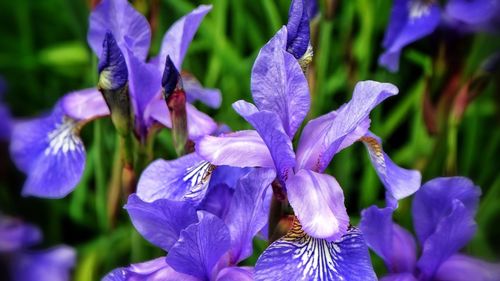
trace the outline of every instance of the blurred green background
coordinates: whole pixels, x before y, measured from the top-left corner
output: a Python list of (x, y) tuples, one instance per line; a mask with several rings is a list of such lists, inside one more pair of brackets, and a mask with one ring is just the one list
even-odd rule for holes
[[(477, 218), (479, 225), (478, 232), (465, 251), (473, 255), (492, 260), (500, 259), (500, 228), (495, 224), (500, 222), (500, 155), (499, 76), (484, 74), (480, 68), (483, 61), (500, 48), (500, 37), (486, 34), (459, 36), (449, 36), (448, 31), (440, 31), (406, 48), (402, 55), (399, 73), (392, 74), (378, 66), (377, 59), (382, 51), (381, 44), (389, 16), (391, 1), (339, 1), (320, 1), (320, 16), (312, 22), (312, 39), (315, 55), (308, 74), (313, 100), (309, 118), (334, 110), (350, 99), (355, 83), (360, 80), (375, 80), (394, 83), (400, 90), (400, 94), (390, 99), (372, 113), (372, 130), (384, 139), (384, 150), (400, 165), (421, 170), (426, 181), (434, 177), (449, 175), (467, 176), (482, 188), (482, 198)], [(161, 251), (148, 244), (132, 228), (125, 212), (121, 211), (119, 221), (112, 227), (106, 220), (106, 191), (111, 172), (116, 141), (110, 120), (101, 120), (86, 127), (82, 133), (88, 154), (86, 171), (81, 183), (71, 195), (59, 201), (20, 197), (24, 176), (17, 171), (9, 159), (7, 143), (1, 143), (0, 174), (0, 211), (18, 217), (42, 227), (45, 237), (43, 246), (64, 243), (78, 248), (78, 264), (75, 270), (75, 280), (96, 280), (113, 268), (160, 256)], [(96, 59), (86, 43), (89, 10), (94, 1), (74, 0), (2, 0), (0, 4), (0, 74), (7, 82), (6, 101), (16, 118), (26, 118), (48, 111), (61, 96), (70, 91), (96, 85)], [(220, 109), (214, 110), (199, 106), (221, 123), (227, 123), (233, 130), (250, 128), (230, 107), (238, 99), (250, 100), (250, 73), (253, 62), (259, 50), (287, 20), (289, 0), (213, 1), (159, 0), (136, 0), (133, 5), (149, 19), (153, 27), (152, 56), (157, 53), (163, 34), (174, 21), (200, 4), (213, 3), (213, 9), (204, 20), (186, 56), (184, 69), (194, 74), (204, 86), (220, 88), (224, 100)], [(361, 144), (357, 144), (335, 157), (327, 172), (336, 177), (346, 193), (346, 202), (353, 224), (358, 223), (360, 210), (374, 204), (383, 204), (383, 189)], [(169, 134), (166, 130), (157, 137), (155, 144), (156, 156), (169, 159), (175, 155)], [(395, 215), (398, 222), (411, 230), (411, 200), (405, 199)], [(471, 96), (466, 104), (455, 102), (460, 93)], [(373, 258), (378, 273), (385, 272), (381, 260)], [(262, 243), (256, 242), (257, 254), (266, 246)]]

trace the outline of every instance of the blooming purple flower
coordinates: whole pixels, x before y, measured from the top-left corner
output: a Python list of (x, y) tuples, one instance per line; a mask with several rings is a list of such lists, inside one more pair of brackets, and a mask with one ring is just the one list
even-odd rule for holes
[(10, 280), (17, 281), (33, 281), (37, 280), (44, 281), (61, 281), (70, 280), (70, 270), (75, 266), (76, 254), (72, 248), (62, 245), (45, 250), (30, 250), (29, 247), (39, 243), (42, 238), (41, 232), (37, 227), (24, 223), (19, 220), (0, 215), (0, 257), (7, 262), (6, 266), (9, 270)]
[(272, 169), (254, 169), (239, 179), (235, 185), (230, 186), (222, 183), (209, 190), (202, 203), (196, 206), (187, 201), (175, 201), (167, 199), (161, 199), (151, 202), (142, 201), (136, 194), (130, 196), (126, 208), (136, 229), (142, 234), (144, 238), (168, 252), (167, 257), (114, 270), (102, 280), (130, 280), (252, 280), (253, 269), (249, 267), (238, 267), (237, 264), (252, 254), (252, 238), (266, 225), (270, 204), (271, 193), (268, 187), (276, 176)]
[(363, 211), (360, 227), (370, 248), (383, 259), (390, 273), (381, 280), (471, 280), (486, 281), (500, 280), (500, 264), (492, 264), (458, 253), (473, 236), (476, 230), (476, 225), (474, 218), (479, 200), (480, 188), (472, 183), (469, 179), (460, 177), (433, 179), (422, 186), (415, 194), (412, 207), (414, 228), (417, 235), (418, 242), (421, 246), (421, 254), (417, 261), (417, 246), (413, 237), (408, 231), (392, 221), (392, 214), (395, 208), (389, 207), (381, 209), (373, 206)]
[[(99, 57), (100, 87), (115, 89), (128, 83), (131, 107), (134, 117), (133, 129), (136, 136), (143, 142), (154, 122), (158, 122), (167, 127), (171, 127), (171, 122), (167, 107), (161, 95), (161, 77), (167, 55), (171, 57), (178, 70), (186, 54), (187, 48), (204, 16), (210, 11), (211, 7), (202, 5), (176, 22), (165, 34), (158, 57), (146, 63), (151, 37), (150, 28), (146, 19), (125, 0), (103, 0), (91, 14), (88, 38), (89, 45)], [(80, 129), (91, 120), (110, 115), (110, 109), (100, 91), (96, 87), (73, 92), (66, 95), (58, 102), (51, 113), (39, 118), (21, 122), (13, 128), (11, 154), (16, 166), (28, 176), (23, 188), (23, 194), (52, 198), (64, 197), (73, 190), (80, 179), (85, 166), (85, 149), (79, 135)], [(188, 131), (191, 140), (216, 131), (217, 125), (209, 116), (199, 111), (192, 104), (186, 104)], [(190, 101), (200, 100), (215, 108), (220, 105), (220, 91), (203, 89), (192, 77), (184, 87)]]

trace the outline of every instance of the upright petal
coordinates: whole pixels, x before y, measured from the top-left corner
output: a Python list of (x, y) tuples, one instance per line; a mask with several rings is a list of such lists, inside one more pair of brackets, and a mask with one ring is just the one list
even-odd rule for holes
[(235, 264), (251, 255), (253, 250), (252, 239), (267, 223), (272, 193), (270, 186), (276, 176), (275, 171), (271, 169), (260, 169), (256, 169), (242, 177), (239, 181), (234, 194), (228, 214), (225, 221), (231, 236), (231, 263)]
[(417, 191), (421, 184), (421, 175), (419, 171), (415, 170), (410, 170), (402, 168), (396, 165), (382, 149), (382, 143), (379, 137), (378, 137), (370, 132), (361, 138), (361, 140), (365, 145), (368, 151), (372, 164), (385, 187), (390, 198), (389, 201), (393, 198), (399, 200), (411, 195)]
[(333, 241), (340, 238), (347, 230), (349, 222), (349, 218), (344, 203), (344, 197), (343, 192), (337, 181), (329, 175), (316, 173), (311, 171), (302, 169), (296, 174), (287, 180), (286, 184), (288, 199), (305, 232), (312, 237), (325, 239), (329, 241)]
[(268, 148), (257, 132), (252, 130), (224, 134), (218, 137), (210, 136), (206, 136), (197, 141), (196, 146), (196, 150), (199, 155), (206, 160), (215, 165), (225, 165), (237, 167), (263, 167), (270, 168), (274, 167), (274, 163)]
[(162, 72), (165, 65), (166, 57), (170, 56), (176, 68), (180, 70), (182, 65), (182, 63), (188, 47), (192, 40), (201, 22), (207, 13), (212, 9), (212, 5), (201, 5), (174, 23), (163, 37), (159, 55), (158, 68)]
[(377, 280), (370, 259), (369, 252), (362, 235), (356, 228), (350, 228), (349, 231), (336, 242), (329, 242), (323, 239), (314, 238), (305, 233), (300, 227), (296, 220), (293, 227), (285, 236), (271, 244), (258, 259), (255, 268), (255, 280), (260, 281), (289, 280), (336, 280), (353, 281), (357, 280), (362, 281)]
[(334, 113), (330, 113), (308, 122), (304, 129), (298, 146), (297, 155), (297, 162), (298, 168), (305, 168), (320, 172), (324, 171), (333, 157), (340, 149), (344, 148), (358, 137), (363, 136), (367, 131), (369, 124), (368, 118), (371, 111), (381, 102), (387, 98), (398, 93), (398, 89), (392, 84), (373, 81), (357, 82), (351, 101), (345, 104)]
[(436, 280), (451, 281), (469, 281), (472, 275), (474, 276), (474, 280), (481, 281), (497, 281), (500, 277), (500, 263), (491, 263), (467, 256), (466, 255), (456, 254), (447, 259), (439, 268), (435, 276)]
[(420, 281), (411, 273), (398, 273), (394, 274), (390, 274), (381, 278), (380, 281)]
[(143, 237), (151, 243), (167, 251), (176, 243), (182, 230), (196, 222), (196, 210), (187, 202), (182, 202), (160, 199), (150, 203), (143, 202), (136, 194), (130, 195), (127, 203), (124, 208), (127, 210), (134, 226)]
[(308, 47), (310, 39), (309, 13), (308, 8), (306, 4), (307, 0), (292, 0), (290, 7), (288, 16), (287, 31), (288, 31), (287, 38), (287, 49), (296, 59), (300, 59), (304, 54)]
[(216, 281), (236, 281), (234, 280), (243, 281), (253, 281), (253, 268), (247, 267), (225, 267), (219, 272), (217, 276)]
[[(232, 200), (235, 192), (234, 187), (230, 187), (226, 184), (222, 183), (218, 183), (220, 184), (211, 185), (211, 187), (207, 193), (203, 201), (198, 205), (197, 209), (200, 210), (206, 211), (224, 220), (228, 217)], [(220, 168), (218, 167), (216, 171)]]
[(34, 280), (43, 281), (67, 281), (71, 280), (71, 270), (74, 266), (76, 262), (76, 252), (71, 248), (67, 246), (59, 246), (47, 250), (24, 252), (15, 255), (10, 265), (12, 280), (17, 281), (30, 281)]
[(222, 101), (221, 92), (217, 89), (211, 89), (203, 88), (197, 79), (192, 75), (185, 73), (181, 73), (183, 84), (187, 96), (187, 100), (190, 104), (198, 100), (212, 108), (219, 108)]
[(421, 244), (436, 230), (441, 221), (451, 215), (451, 212), (455, 205), (454, 201), (457, 200), (461, 202), (466, 210), (474, 217), (478, 205), (480, 193), (480, 188), (467, 178), (461, 177), (451, 177), (447, 178), (437, 178), (429, 181), (423, 185), (415, 195), (412, 207), (414, 227), (418, 238)]
[(23, 195), (31, 195), (49, 198), (60, 198), (65, 196), (75, 188), (81, 177), (85, 166), (85, 149), (81, 140), (78, 135), (78, 123), (73, 119), (69, 118), (62, 113), (59, 103), (50, 115), (36, 119), (17, 123), (14, 128), (10, 149), (11, 155), (17, 167), (22, 171), (27, 174), (27, 179), (23, 187)]
[(148, 54), (151, 38), (151, 32), (147, 19), (137, 11), (134, 8), (127, 0), (103, 0), (95, 9), (91, 14), (89, 18), (89, 29), (87, 37), (88, 42), (94, 53), (100, 56), (102, 53), (102, 43), (105, 36), (106, 32), (111, 31), (122, 51), (125, 52), (126, 46), (130, 47), (133, 52), (140, 60), (144, 61)]
[(255, 103), (260, 110), (270, 111), (278, 115), (287, 135), (292, 139), (307, 114), (310, 106), (310, 100), (308, 84), (296, 58), (285, 50), (286, 46), (287, 34), (286, 28), (282, 28), (260, 51), (256, 59), (252, 70), (251, 85), (252, 95)]
[(416, 262), (416, 245), (415, 241), (409, 232), (392, 222), (392, 217), (393, 209), (389, 208), (380, 209), (375, 206), (371, 206), (370, 208), (363, 210), (360, 225), (361, 230), (369, 247), (379, 256), (383, 259), (390, 273), (396, 273), (413, 272)]
[(284, 182), (292, 170), (295, 166), (295, 154), (293, 150), (292, 143), (290, 139), (287, 135), (278, 115), (273, 112), (267, 111), (258, 111), (252, 104), (242, 101), (238, 101), (233, 104), (233, 108), (248, 122), (255, 128), (268, 148), (273, 160), (279, 178)]
[(87, 88), (89, 89), (80, 90), (69, 93), (62, 98), (61, 105), (63, 110), (65, 114), (72, 118), (76, 120), (89, 120), (100, 117), (109, 115), (110, 113), (109, 109), (101, 93), (95, 88)]
[(36, 226), (22, 222), (21, 220), (4, 216), (0, 214), (0, 253), (11, 252), (20, 250), (36, 244), (40, 242), (42, 238), (41, 232)]
[(182, 232), (179, 240), (170, 250), (167, 257), (167, 263), (178, 272), (188, 274), (204, 280), (209, 280), (212, 273), (212, 270), (222, 255), (228, 251), (230, 246), (230, 236), (229, 231), (223, 221), (217, 217), (207, 212), (199, 211), (200, 218), (198, 223), (191, 225)]

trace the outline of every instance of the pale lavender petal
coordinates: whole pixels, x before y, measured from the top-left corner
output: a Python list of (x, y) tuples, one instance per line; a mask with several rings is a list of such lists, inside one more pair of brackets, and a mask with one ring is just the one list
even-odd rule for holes
[(392, 221), (392, 217), (393, 209), (389, 208), (380, 209), (374, 206), (362, 211), (362, 218), (359, 227), (363, 234), (367, 244), (376, 254), (382, 258), (391, 273), (413, 272), (416, 262), (416, 245), (415, 241), (410, 233)]
[(81, 140), (78, 135), (76, 121), (65, 116), (58, 104), (52, 113), (48, 116), (26, 121), (16, 123), (13, 131), (10, 149), (12, 158), (19, 169), (28, 175), (23, 188), (23, 195), (32, 195), (40, 197), (53, 198), (60, 198), (65, 196), (75, 188), (81, 177), (85, 166), (85, 149)]
[(13, 281), (31, 281), (35, 280), (40, 281), (67, 281), (71, 280), (71, 270), (76, 263), (76, 252), (71, 248), (67, 246), (58, 246), (47, 250), (39, 251), (28, 251), (17, 254), (13, 259), (10, 266)]
[(181, 281), (200, 281), (199, 279), (189, 275), (177, 272), (170, 267), (166, 262), (165, 257), (162, 257), (149, 261), (130, 265), (129, 267), (119, 268), (114, 270), (106, 275), (101, 281)]
[(127, 45), (140, 60), (144, 61), (148, 55), (151, 38), (151, 33), (148, 21), (144, 16), (134, 9), (134, 7), (126, 0), (103, 0), (95, 9), (91, 14), (89, 18), (89, 28), (87, 38), (88, 43), (96, 55), (99, 56), (102, 54), (102, 45), (106, 32), (110, 31), (116, 40), (122, 51), (125, 52)]
[(367, 120), (371, 111), (381, 102), (387, 98), (398, 93), (398, 89), (392, 84), (373, 81), (365, 81), (357, 83), (351, 100), (336, 111), (336, 114), (332, 113), (310, 121), (305, 127), (298, 145), (297, 156), (297, 162), (298, 168), (305, 168), (320, 172), (324, 171), (335, 154), (353, 140), (353, 136), (357, 137), (368, 128), (369, 124)]
[(36, 244), (40, 242), (42, 238), (42, 234), (40, 230), (35, 226), (27, 223), (22, 222), (21, 220), (4, 216), (0, 214), (0, 253), (4, 252), (10, 252), (19, 250)]
[(349, 218), (344, 203), (344, 195), (342, 189), (334, 178), (328, 175), (316, 173), (308, 170), (301, 170), (296, 174), (287, 179), (286, 184), (288, 199), (305, 232), (311, 236), (317, 238), (321, 238), (330, 241), (336, 240), (346, 233), (349, 223)]
[(446, 5), (446, 14), (452, 18), (468, 24), (474, 25), (483, 23), (489, 20), (494, 16), (498, 9), (500, 5), (499, 1), (489, 0), (449, 0)]
[(439, 221), (433, 233), (429, 235), (422, 245), (422, 254), (416, 265), (420, 271), (420, 277), (424, 280), (432, 278), (442, 263), (457, 252), (468, 243), (473, 236), (477, 227), (472, 214), (463, 202), (458, 199), (453, 199), (452, 206), (448, 214)]
[(270, 186), (276, 176), (275, 170), (261, 168), (256, 169), (242, 177), (237, 185), (229, 211), (225, 221), (226, 224), (229, 229), (231, 237), (231, 263), (236, 264), (251, 255), (253, 251), (252, 241), (254, 236), (266, 225), (268, 218), (272, 193), (272, 189)]
[(207, 212), (199, 211), (198, 213), (200, 218), (199, 223), (194, 224), (182, 231), (180, 238), (174, 246), (170, 250), (167, 257), (167, 263), (177, 271), (191, 275), (204, 280), (209, 280), (214, 267), (223, 254), (229, 250), (230, 244), (230, 236), (229, 231), (223, 221), (217, 217)]
[(258, 111), (252, 104), (242, 101), (238, 101), (233, 104), (233, 108), (253, 126), (259, 134), (264, 142), (266, 144), (273, 159), (274, 165), (281, 180), (284, 182), (288, 176), (288, 173), (295, 167), (295, 155), (290, 138), (288, 137), (278, 116), (274, 112), (266, 111)]
[(238, 132), (225, 134), (218, 137), (210, 136), (202, 137), (196, 144), (196, 152), (204, 159), (215, 165), (225, 165), (237, 167), (263, 167), (270, 168), (274, 167), (274, 163), (268, 148), (257, 132), (252, 130)]
[(163, 37), (158, 60), (158, 69), (163, 72), (167, 56), (169, 56), (177, 69), (182, 69), (182, 63), (188, 47), (192, 40), (201, 22), (207, 13), (212, 9), (212, 5), (201, 5), (174, 23)]
[(429, 181), (423, 185), (415, 195), (412, 206), (413, 218), (414, 226), (418, 239), (421, 244), (435, 231), (442, 220), (450, 215), (454, 205), (454, 200), (459, 200), (474, 218), (477, 209), (480, 193), (480, 188), (467, 178), (461, 177), (451, 177), (447, 178), (437, 178)]
[(484, 261), (464, 255), (456, 254), (447, 259), (440, 267), (436, 273), (435, 278), (436, 280), (445, 281), (469, 281), (472, 275), (475, 281), (496, 281), (500, 280), (500, 263), (492, 263)]
[(286, 26), (288, 31), (287, 38), (287, 50), (294, 55), (295, 59), (300, 59), (304, 54), (308, 47), (310, 39), (310, 35), (309, 18), (310, 18), (309, 11), (307, 5), (307, 0), (292, 0), (289, 11), (288, 16), (288, 22)]
[(399, 273), (395, 274), (390, 274), (386, 276), (381, 278), (380, 281), (419, 281), (413, 274), (409, 273)]
[(421, 175), (419, 171), (406, 169), (400, 167), (395, 164), (383, 150), (381, 139), (369, 131), (366, 136), (365, 134), (361, 139), (368, 151), (372, 164), (385, 187), (388, 195), (392, 199), (399, 200), (409, 196), (416, 192), (419, 188), (421, 184)]
[(308, 235), (296, 223), (287, 235), (271, 244), (258, 259), (255, 268), (255, 280), (260, 281), (293, 280), (299, 281), (316, 280), (329, 280), (364, 281), (377, 280), (376, 276), (373, 270), (367, 246), (360, 231), (354, 228), (350, 228), (348, 232), (337, 242), (328, 242), (323, 239), (314, 238)]
[(110, 113), (109, 109), (101, 93), (95, 88), (90, 88), (88, 89), (80, 90), (69, 93), (62, 98), (61, 105), (63, 110), (65, 114), (72, 118), (76, 120), (90, 120), (95, 118), (109, 115)]
[(259, 110), (266, 110), (277, 114), (287, 135), (292, 139), (307, 114), (310, 106), (310, 100), (308, 84), (296, 58), (285, 50), (286, 46), (287, 35), (286, 28), (282, 28), (260, 51), (256, 59), (252, 70), (251, 85), (253, 99)]
[(218, 274), (216, 280), (217, 281), (253, 281), (253, 268), (247, 267), (226, 267), (221, 270)]
[(167, 251), (176, 243), (182, 230), (197, 221), (195, 209), (187, 202), (182, 202), (162, 199), (149, 203), (143, 201), (135, 194), (130, 195), (127, 203), (124, 208), (127, 210), (134, 226), (143, 237), (151, 243)]
[(210, 107), (215, 108), (219, 108), (222, 101), (221, 92), (217, 89), (213, 89), (203, 88), (202, 86), (194, 76), (185, 73), (181, 73), (183, 85), (184, 89), (186, 93), (187, 100), (190, 104), (198, 100)]

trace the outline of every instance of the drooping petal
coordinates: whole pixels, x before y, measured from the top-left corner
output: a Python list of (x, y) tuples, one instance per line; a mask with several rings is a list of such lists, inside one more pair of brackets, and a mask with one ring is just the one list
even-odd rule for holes
[(212, 9), (212, 5), (201, 5), (174, 23), (163, 37), (158, 60), (158, 69), (162, 72), (165, 65), (166, 57), (169, 55), (177, 69), (182, 69), (182, 63), (188, 47), (192, 40), (201, 22), (207, 13)]
[(22, 249), (36, 244), (40, 242), (42, 238), (41, 232), (36, 226), (26, 223), (24, 223), (20, 220), (13, 218), (8, 217), (0, 214), (0, 253), (10, 252)]
[(94, 53), (100, 56), (103, 48), (102, 45), (106, 32), (111, 31), (122, 51), (125, 52), (127, 45), (140, 60), (144, 61), (148, 54), (151, 38), (151, 34), (149, 24), (146, 18), (137, 11), (134, 8), (127, 0), (103, 0), (95, 9), (91, 14), (89, 18), (89, 28), (87, 40)]
[(352, 99), (336, 111), (312, 120), (308, 122), (303, 131), (300, 139), (297, 151), (297, 168), (305, 168), (320, 172), (324, 171), (335, 154), (342, 149), (351, 144), (356, 138), (364, 135), (368, 129), (369, 125), (369, 114), (378, 104), (387, 98), (398, 93), (398, 89), (392, 84), (373, 81), (363, 81), (357, 83), (355, 87)]
[(292, 0), (289, 11), (288, 15), (287, 32), (287, 49), (296, 59), (300, 59), (304, 54), (308, 48), (310, 36), (309, 17), (309, 12), (306, 4), (307, 0)]
[(246, 130), (222, 135), (218, 137), (210, 136), (202, 137), (196, 144), (196, 150), (199, 155), (206, 160), (215, 165), (225, 165), (237, 167), (263, 167), (270, 168), (274, 167), (274, 163), (268, 148), (257, 132), (252, 130)]
[(447, 259), (439, 268), (435, 276), (436, 280), (451, 281), (469, 281), (472, 275), (474, 276), (474, 280), (481, 281), (495, 281), (500, 279), (500, 263), (491, 263), (467, 256), (466, 255), (456, 254)]
[(164, 256), (153, 260), (130, 265), (129, 267), (118, 268), (107, 274), (101, 281), (177, 281), (181, 280), (186, 281), (200, 281), (200, 280), (190, 275), (177, 272), (170, 267), (166, 262)]
[(295, 155), (290, 138), (288, 137), (278, 116), (274, 112), (266, 111), (259, 111), (251, 104), (244, 101), (238, 101), (233, 104), (233, 108), (248, 122), (255, 128), (268, 148), (273, 160), (278, 175), (283, 182), (285, 181), (289, 173), (295, 166)]
[(337, 181), (329, 175), (316, 173), (311, 171), (302, 169), (297, 173), (286, 181), (288, 199), (305, 232), (313, 237), (325, 239), (331, 241), (338, 239), (347, 231), (349, 220), (344, 203), (344, 197), (343, 192)]
[(435, 231), (426, 238), (422, 245), (422, 254), (416, 265), (420, 271), (420, 275), (424, 280), (432, 278), (442, 263), (457, 252), (468, 243), (473, 236), (477, 227), (475, 222), (473, 216), (464, 203), (458, 199), (453, 199), (452, 206), (450, 212), (444, 217), (442, 217), (436, 226)]
[(297, 60), (289, 53), (285, 50), (286, 46), (287, 35), (286, 28), (282, 28), (260, 51), (256, 59), (252, 70), (251, 87), (253, 99), (259, 110), (271, 111), (279, 116), (283, 127), (287, 135), (292, 139), (307, 114), (310, 106), (310, 99), (307, 81)]
[(229, 212), (225, 220), (226, 225), (229, 229), (231, 237), (231, 263), (235, 264), (251, 255), (253, 250), (252, 239), (267, 223), (272, 193), (270, 186), (276, 176), (274, 169), (256, 169), (246, 175), (240, 179), (235, 191)]
[(143, 237), (151, 243), (167, 251), (174, 245), (179, 238), (181, 231), (197, 220), (195, 209), (187, 202), (183, 202), (161, 199), (149, 203), (141, 200), (135, 193), (129, 196), (127, 204), (124, 207), (127, 211), (135, 228)]
[(379, 64), (394, 72), (398, 70), (399, 64), (399, 58), (401, 50), (407, 45), (432, 33), (436, 28), (440, 21), (441, 12), (438, 5), (439, 4), (434, 1), (396, 0), (393, 5), (391, 16), (383, 42), (383, 47), (387, 50), (379, 57)]
[(58, 246), (47, 250), (39, 251), (27, 251), (16, 254), (10, 264), (12, 280), (17, 281), (30, 281), (34, 280), (45, 281), (70, 281), (71, 271), (76, 262), (76, 252), (71, 248), (67, 246)]
[(459, 200), (471, 215), (473, 218), (477, 209), (480, 193), (480, 188), (467, 178), (461, 177), (450, 177), (448, 178), (437, 178), (429, 181), (423, 185), (415, 195), (412, 206), (414, 228), (421, 245), (435, 231), (442, 220), (450, 215), (454, 205), (454, 200)]
[(410, 170), (402, 168), (396, 165), (382, 149), (382, 143), (379, 137), (370, 132), (368, 133), (360, 139), (365, 145), (368, 151), (372, 164), (385, 187), (387, 191), (387, 195), (390, 197), (389, 202), (393, 198), (399, 200), (409, 196), (417, 191), (421, 184), (421, 175), (419, 171), (415, 170)]
[(361, 232), (355, 228), (350, 228), (348, 232), (337, 242), (329, 242), (323, 239), (314, 238), (305, 233), (300, 227), (296, 220), (293, 227), (285, 236), (271, 244), (258, 259), (255, 268), (255, 280), (260, 281), (291, 280), (338, 280), (353, 281), (357, 280), (362, 281), (377, 280), (371, 263), (369, 253)]
[(167, 263), (177, 271), (191, 275), (204, 280), (209, 280), (213, 268), (224, 253), (226, 253), (230, 246), (230, 236), (229, 231), (223, 221), (217, 217), (207, 212), (199, 211), (199, 222), (188, 227), (182, 232), (179, 240), (170, 250), (167, 257)]
[(63, 110), (65, 114), (72, 118), (76, 120), (89, 120), (100, 117), (109, 115), (110, 113), (109, 109), (101, 93), (95, 88), (90, 88), (71, 92), (69, 93), (62, 98), (61, 105)]
[(184, 89), (186, 93), (188, 102), (192, 103), (198, 100), (210, 107), (215, 108), (219, 108), (222, 101), (221, 92), (217, 89), (213, 89), (203, 88), (202, 86), (194, 76), (186, 73), (181, 73)]
[(415, 241), (410, 233), (392, 221), (392, 217), (393, 209), (388, 207), (381, 210), (375, 206), (371, 206), (370, 208), (363, 210), (361, 222), (359, 227), (363, 234), (367, 244), (375, 253), (383, 259), (390, 273), (396, 273), (413, 272), (416, 262), (416, 245)]
[(236, 281), (234, 280), (243, 281), (253, 281), (253, 268), (247, 267), (227, 267), (225, 268), (224, 268), (219, 272), (217, 276), (216, 281)]
[(11, 155), (17, 167), (22, 171), (27, 174), (27, 178), (23, 188), (23, 195), (31, 195), (49, 198), (60, 198), (65, 196), (75, 188), (81, 177), (85, 166), (85, 149), (82, 142), (77, 133), (77, 122), (73, 119), (65, 117), (59, 103), (50, 115), (36, 119), (16, 123), (13, 132), (10, 149)]
[(480, 24), (486, 22), (492, 18), (495, 14), (500, 5), (499, 1), (481, 0), (451, 0), (447, 2), (445, 11), (447, 15), (456, 20), (469, 24), (473, 25)]

